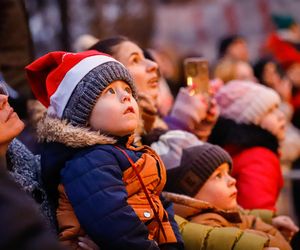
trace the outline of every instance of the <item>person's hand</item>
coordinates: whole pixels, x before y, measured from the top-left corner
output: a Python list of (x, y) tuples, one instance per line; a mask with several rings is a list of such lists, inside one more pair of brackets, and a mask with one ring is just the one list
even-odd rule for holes
[(263, 248), (263, 250), (281, 250), (279, 248), (275, 247), (267, 247)]
[(78, 237), (78, 242), (79, 240), (78, 245), (79, 245), (81, 249), (88, 250), (100, 250), (100, 249), (96, 244), (96, 243), (89, 238), (89, 236), (85, 235), (87, 236), (82, 237)]
[(209, 97), (210, 95), (209, 102), (207, 112), (205, 118), (196, 126), (194, 131), (193, 132), (199, 139), (203, 141), (207, 141), (208, 137), (209, 137), (214, 126), (219, 116), (220, 112), (219, 106), (218, 106), (214, 96), (224, 84), (222, 80), (217, 78), (210, 80), (209, 91)]
[(154, 101), (148, 94), (144, 93), (139, 93), (138, 98), (138, 103), (141, 117), (144, 123), (144, 128), (145, 132), (150, 132), (153, 127), (153, 125), (157, 116), (157, 109), (155, 105)]
[(211, 96), (214, 96), (219, 90), (223, 85), (224, 87), (224, 83), (220, 78), (216, 78), (211, 80), (210, 79), (209, 85), (210, 83), (209, 88), (209, 92)]
[(294, 223), (289, 216), (282, 215), (280, 216), (274, 217), (272, 220), (272, 225), (279, 230), (282, 234), (288, 241), (291, 240), (291, 239), (295, 233), (299, 231), (299, 229)]
[(195, 94), (191, 95), (190, 92), (190, 88), (186, 87), (187, 88), (181, 88), (175, 100), (172, 110), (169, 117), (173, 117), (180, 121), (189, 131), (193, 131), (195, 129), (196, 125), (200, 123), (206, 116), (207, 112), (208, 104), (205, 97), (201, 94)]
[(209, 137), (214, 126), (219, 116), (220, 112), (220, 111), (215, 99), (213, 97), (210, 101), (210, 103), (209, 108), (208, 108), (206, 117), (196, 126), (194, 131), (193, 132), (199, 139), (203, 141), (207, 141), (208, 137)]

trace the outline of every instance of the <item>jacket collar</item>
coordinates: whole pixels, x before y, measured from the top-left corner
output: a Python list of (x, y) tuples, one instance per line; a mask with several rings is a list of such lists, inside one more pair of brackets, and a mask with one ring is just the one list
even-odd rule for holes
[(72, 125), (65, 120), (59, 120), (61, 119), (50, 117), (46, 113), (39, 122), (37, 126), (37, 132), (38, 138), (40, 142), (56, 142), (64, 144), (69, 147), (76, 148), (90, 146), (100, 144), (114, 144), (118, 141), (116, 139), (110, 136), (100, 133), (100, 131), (93, 131), (88, 128), (80, 127), (76, 127)]
[(197, 215), (207, 213), (216, 213), (220, 215), (226, 219), (227, 220), (233, 223), (240, 223), (241, 219), (240, 214), (238, 208), (235, 210), (223, 210), (218, 208), (207, 202), (190, 197), (185, 195), (167, 192), (162, 193), (166, 199), (173, 202), (174, 204), (174, 209), (175, 213), (184, 218), (189, 219)]

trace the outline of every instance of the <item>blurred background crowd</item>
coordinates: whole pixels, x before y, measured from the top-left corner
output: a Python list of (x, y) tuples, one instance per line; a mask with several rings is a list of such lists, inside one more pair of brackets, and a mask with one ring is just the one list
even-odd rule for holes
[[(170, 68), (168, 74), (178, 82), (180, 75), (180, 60), (188, 55), (202, 55), (208, 58), (211, 63), (215, 62), (218, 57), (218, 46), (221, 39), (230, 34), (240, 34), (246, 39), (249, 52), (249, 60), (254, 63), (262, 55), (263, 45), (267, 35), (275, 28), (271, 18), (272, 14), (291, 15), (297, 22), (297, 15), (299, 7), (298, 1), (288, 0), (283, 1), (277, 0), (272, 1), (264, 0), (243, 1), (217, 0), (206, 1), (196, 0), (181, 1), (177, 0), (146, 0), (140, 1), (128, 0), (98, 1), (94, 0), (56, 1), (28, 1), (2, 1), (1, 14), (1, 21), (2, 25), (1, 36), (6, 38), (1, 40), (1, 55), (10, 54), (11, 62), (17, 65), (50, 51), (57, 50), (73, 50), (80, 49), (76, 42), (81, 35), (88, 34), (101, 38), (122, 34), (138, 42), (144, 48), (151, 47), (159, 51), (167, 61)], [(11, 55), (16, 49), (24, 51), (22, 55), (16, 56)], [(5, 73), (6, 78), (14, 84), (11, 78), (13, 74)]]
[(159, 65), (160, 72), (165, 79), (165, 94), (161, 98), (161, 114), (167, 115), (181, 87), (186, 85), (183, 69), (183, 59), (187, 57), (202, 56), (208, 59), (210, 67), (210, 77), (225, 84), (232, 80), (247, 80), (261, 83), (275, 90), (281, 98), (280, 108), (288, 119), (287, 134), (281, 149), (281, 165), (285, 182), (278, 201), (278, 213), (290, 215), (299, 226), (300, 218), (300, 61), (300, 2), (295, 0), (123, 0), (43, 0), (1, 0), (0, 5), (0, 70), (3, 78), (9, 84), (10, 102), (27, 126), (18, 138), (35, 154), (40, 153), (35, 138), (34, 120), (30, 114), (31, 108), (29, 100), (33, 98), (25, 76), (24, 67), (37, 57), (54, 50), (61, 50), (79, 52), (87, 49), (99, 40), (116, 35), (127, 36), (149, 52)]

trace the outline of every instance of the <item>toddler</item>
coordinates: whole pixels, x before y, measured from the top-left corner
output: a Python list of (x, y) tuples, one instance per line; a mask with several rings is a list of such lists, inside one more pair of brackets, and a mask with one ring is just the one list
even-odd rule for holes
[[(164, 161), (168, 162), (167, 167), (168, 179), (164, 195), (170, 200), (174, 202), (174, 209), (176, 214), (188, 220), (189, 222), (216, 227), (228, 228), (227, 232), (222, 232), (228, 235), (237, 228), (243, 232), (236, 232), (235, 245), (245, 244), (244, 247), (248, 247), (252, 244), (253, 249), (262, 249), (262, 247), (277, 247), (281, 249), (291, 249), (288, 243), (282, 235), (274, 226), (281, 228), (284, 232), (289, 231), (287, 238), (291, 237), (298, 229), (288, 216), (279, 216), (272, 219), (273, 226), (263, 222), (260, 218), (250, 214), (238, 206), (236, 198), (237, 196), (236, 182), (234, 178), (229, 175), (232, 167), (232, 160), (228, 153), (218, 146), (207, 143), (199, 144), (199, 143), (187, 146), (183, 139), (178, 138), (182, 141), (181, 145), (186, 145), (181, 149), (172, 147), (175, 138), (165, 133), (160, 140), (165, 142), (165, 147), (163, 151), (158, 152)], [(216, 245), (225, 243), (214, 234), (206, 236), (198, 235), (199, 239), (203, 236), (203, 242), (206, 241), (206, 245), (213, 241)], [(253, 239), (257, 242), (246, 242), (242, 243), (238, 240), (244, 237), (244, 241), (248, 238), (243, 235), (249, 233), (261, 236)], [(184, 233), (189, 236), (184, 237), (186, 248), (192, 244), (194, 232), (192, 231)], [(151, 145), (156, 148), (155, 144)]]
[(38, 59), (26, 67), (29, 82), (37, 99), (47, 107), (47, 113), (40, 123), (38, 129), (39, 139), (45, 142), (42, 157), (42, 174), (53, 202), (57, 201), (57, 218), (61, 240), (76, 250), (76, 238), (86, 233), (102, 249), (182, 249), (183, 245), (177, 226), (173, 218), (173, 212), (171, 207), (161, 199), (161, 192), (166, 182), (166, 172), (163, 164), (155, 152), (148, 147), (144, 146), (136, 147), (133, 143), (133, 134), (138, 125), (139, 115), (134, 84), (130, 75), (123, 65), (109, 56), (95, 51), (87, 51), (79, 53), (68, 53), (59, 51), (50, 53)]

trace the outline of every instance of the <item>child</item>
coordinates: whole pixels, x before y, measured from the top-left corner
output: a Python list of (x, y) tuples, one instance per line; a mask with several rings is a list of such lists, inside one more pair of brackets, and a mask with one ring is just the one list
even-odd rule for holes
[(218, 79), (221, 79), (224, 83), (225, 84), (230, 81), (233, 80), (245, 80), (256, 81), (252, 67), (249, 63), (241, 60), (223, 59), (218, 62), (215, 67), (214, 72), (214, 77)]
[[(111, 55), (122, 63), (128, 70), (132, 76), (137, 86), (139, 98), (139, 105), (144, 123), (144, 130), (146, 137), (150, 137), (161, 129), (168, 130), (184, 130), (195, 134), (202, 139), (207, 139), (218, 116), (218, 112), (214, 98), (208, 110), (204, 97), (199, 94), (191, 96), (187, 88), (182, 88), (176, 98), (174, 105), (170, 114), (162, 120), (157, 111), (157, 104), (159, 93), (159, 69), (157, 63), (150, 59), (144, 56), (143, 50), (135, 43), (125, 37), (118, 36), (99, 41), (91, 47), (93, 49), (107, 53)], [(144, 143), (150, 140), (146, 139)]]
[(57, 186), (59, 195), (57, 211), (57, 217), (60, 233), (60, 239), (75, 249), (74, 240), (85, 231), (101, 249), (182, 249), (182, 241), (172, 214), (172, 208), (165, 205), (159, 196), (167, 179), (164, 166), (157, 154), (147, 146), (136, 147), (132, 144), (134, 131), (138, 125), (139, 116), (135, 88), (131, 77), (123, 65), (106, 55), (93, 50), (79, 53), (52, 52), (38, 59), (26, 68), (29, 82), (35, 95), (49, 110), (39, 126), (38, 131), (40, 138), (46, 142), (44, 152), (42, 156), (42, 166), (43, 176), (53, 200), (57, 199)]
[(284, 139), (286, 122), (284, 115), (278, 108), (280, 101), (280, 97), (274, 90), (257, 83), (237, 80), (230, 82), (226, 85), (220, 88), (216, 95), (217, 102), (220, 107), (220, 116), (213, 130), (209, 141), (219, 145), (227, 150), (233, 159), (233, 166), (232, 175), (237, 181), (237, 185), (238, 193), (237, 198), (238, 204), (247, 209), (252, 209), (256, 208), (265, 209), (276, 210), (275, 206), (280, 191), (283, 185), (283, 179), (280, 166), (279, 155), (279, 143)]
[[(236, 234), (234, 246), (242, 243), (238, 242), (245, 232), (249, 232), (258, 235), (263, 236), (265, 240), (265, 247), (278, 247), (281, 249), (290, 249), (289, 245), (282, 235), (272, 226), (263, 222), (261, 219), (252, 215), (247, 215), (245, 211), (239, 208), (236, 201), (237, 191), (235, 184), (236, 180), (229, 175), (232, 166), (232, 162), (229, 154), (218, 146), (207, 143), (188, 145), (176, 135), (164, 134), (161, 139), (165, 144), (165, 148), (160, 151), (163, 160), (168, 163), (167, 168), (168, 178), (166, 190), (172, 193), (165, 193), (166, 198), (174, 202), (174, 210), (176, 214), (194, 223), (216, 227), (228, 227), (227, 234), (235, 229), (228, 229), (234, 227), (241, 229), (244, 232)], [(297, 229), (288, 217), (278, 217), (272, 220), (278, 227), (278, 223), (285, 228), (289, 228), (290, 237)], [(215, 236), (208, 233), (206, 236), (202, 234), (198, 238), (203, 237), (204, 246), (213, 241), (216, 245), (225, 243)], [(187, 250), (191, 244), (193, 232), (185, 232), (188, 237), (184, 238)], [(252, 249), (259, 249), (260, 239), (259, 237), (256, 243), (247, 242), (243, 249), (249, 248), (252, 243)], [(176, 139), (181, 140), (180, 144), (185, 146), (181, 149), (174, 149), (172, 145)], [(152, 146), (156, 149), (156, 143)], [(283, 221), (287, 220), (288, 225)], [(226, 236), (225, 230), (223, 236)], [(200, 238), (198, 242), (203, 241)], [(201, 249), (198, 245), (197, 249)]]

